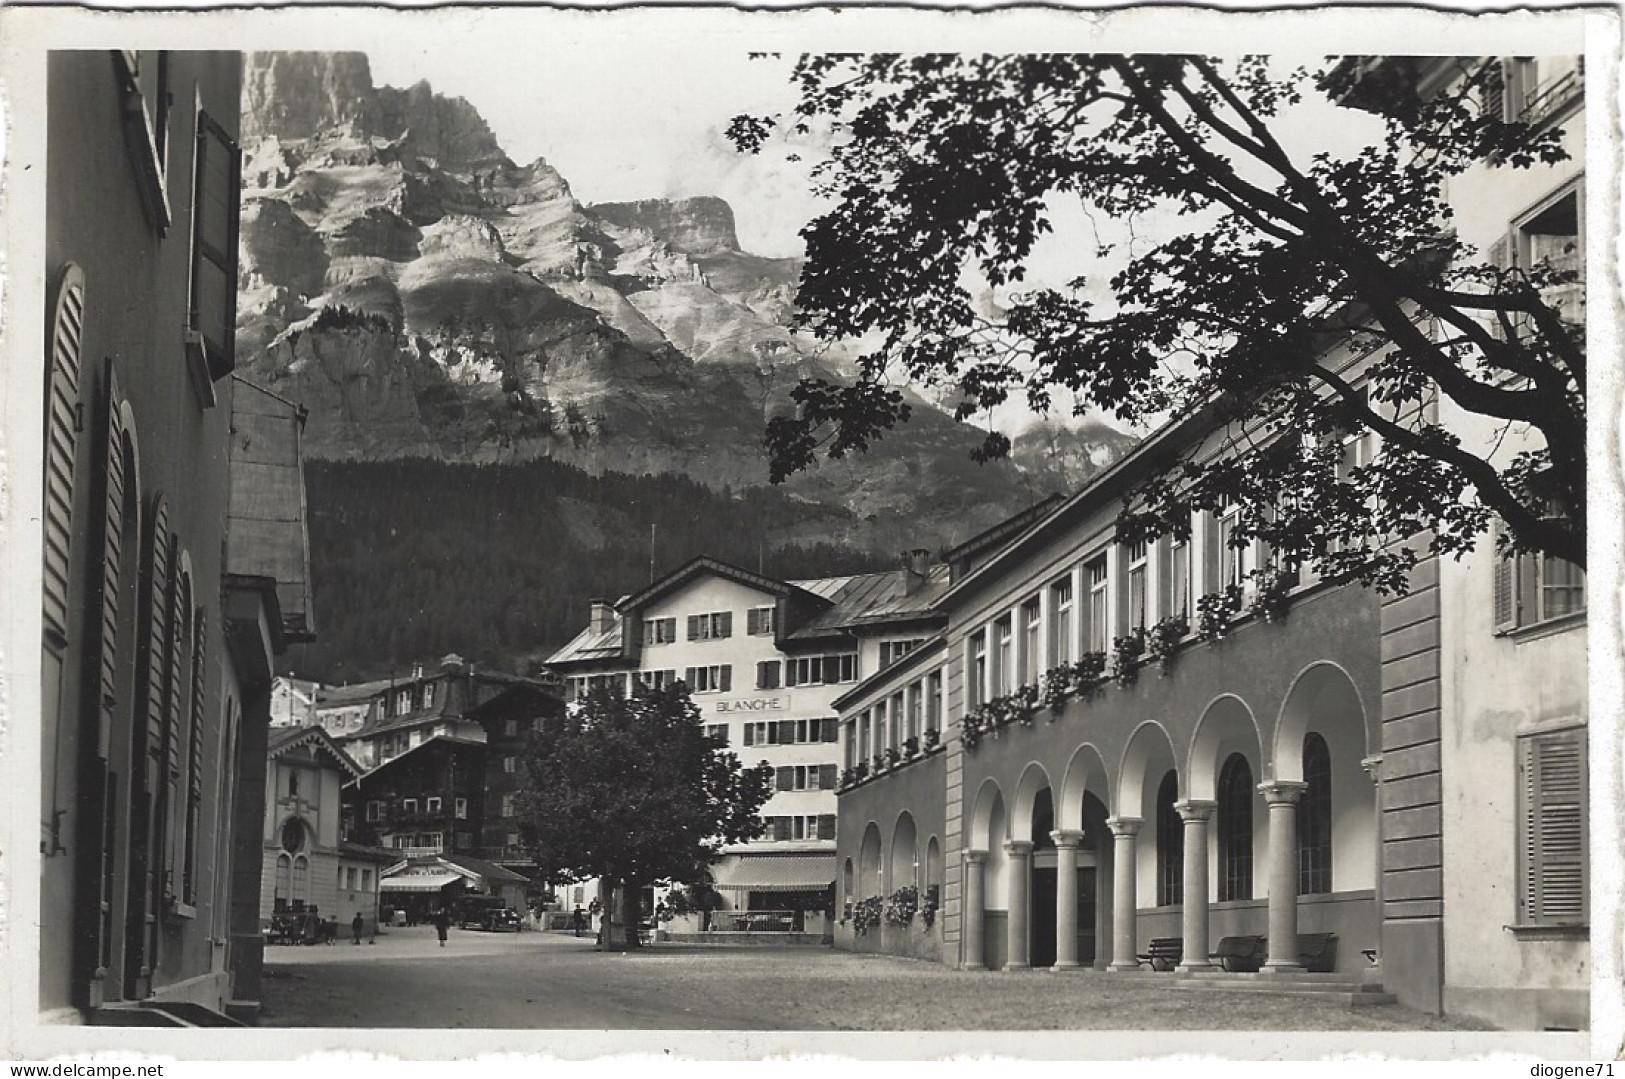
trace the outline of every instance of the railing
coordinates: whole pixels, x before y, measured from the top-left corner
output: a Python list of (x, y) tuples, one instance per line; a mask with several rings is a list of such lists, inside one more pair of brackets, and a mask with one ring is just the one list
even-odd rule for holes
[(742, 932), (802, 932), (805, 927), (805, 915), (801, 912), (785, 910), (781, 911), (718, 911), (711, 914), (709, 931), (715, 933)]

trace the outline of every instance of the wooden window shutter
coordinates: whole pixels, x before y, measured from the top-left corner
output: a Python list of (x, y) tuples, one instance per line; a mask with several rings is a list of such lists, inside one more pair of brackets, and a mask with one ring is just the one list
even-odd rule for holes
[(1519, 579), (1523, 566), (1521, 557), (1502, 557), (1495, 553), (1496, 543), (1503, 527), (1498, 520), (1492, 526), (1492, 596), (1493, 630), (1499, 636), (1517, 628), (1520, 623), (1520, 596)]
[(793, 789), (794, 769), (790, 767), (778, 767), (776, 771), (776, 791), (788, 791)]
[(198, 112), (193, 213), (191, 307), (192, 327), (207, 359), (209, 376), (216, 381), (233, 371), (236, 301), (236, 266), (240, 188), (240, 152), (235, 142), (211, 116)]
[(1155, 614), (1148, 613), (1147, 618), (1148, 623), (1153, 623), (1161, 617), (1175, 614), (1172, 590), (1172, 539), (1168, 536), (1162, 536), (1155, 541), (1155, 559), (1157, 570), (1157, 587), (1155, 597)]
[(782, 720), (777, 722), (779, 744), (794, 744), (796, 740), (795, 720)]
[(691, 641), (699, 639), (700, 635), (701, 616), (695, 615), (691, 615), (687, 617), (687, 640)]
[(822, 734), (821, 741), (828, 743), (833, 743), (839, 741), (839, 724), (837, 718), (826, 718), (822, 720)]
[(201, 824), (203, 784), (203, 733), (205, 729), (207, 611), (199, 607), (195, 613), (193, 629), (191, 683), (191, 737), (189, 742), (185, 857), (183, 879), (183, 899), (190, 904), (195, 903), (197, 895), (199, 829)]
[(743, 727), (743, 745), (750, 746), (754, 745), (754, 731), (755, 725), (752, 723), (746, 723)]
[(43, 608), (45, 639), (48, 646), (60, 646), (68, 640), (68, 601), (76, 455), (84, 421), (80, 395), (85, 293), (85, 274), (79, 266), (70, 262), (64, 267), (55, 298), (50, 333), (50, 372), (46, 405), (46, 443), (43, 500)]
[(731, 690), (731, 665), (722, 665), (720, 668), (720, 690), (726, 692)]
[(758, 635), (760, 632), (760, 610), (755, 608), (751, 608), (747, 610), (747, 635)]
[[(103, 563), (100, 611), (101, 623), (100, 630), (101, 642), (99, 672), (102, 711), (110, 711), (118, 700), (116, 669), (118, 639), (118, 616), (125, 544), (137, 538), (124, 536), (123, 504), (126, 482), (134, 482), (135, 477), (126, 477), (123, 447), (125, 434), (120, 406), (121, 396), (114, 374), (112, 359), (106, 363), (105, 396), (105, 440)], [(108, 746), (101, 746), (101, 756), (108, 756)]]
[(837, 777), (837, 769), (835, 764), (821, 764), (818, 769), (818, 790), (830, 790), (835, 788)]
[(720, 629), (718, 636), (722, 638), (729, 638), (732, 634), (732, 611), (727, 612), (723, 612), (720, 617)]
[(1587, 850), (1586, 819), (1587, 806), (1586, 731), (1582, 728), (1524, 738), (1521, 745), (1522, 766), (1524, 879), (1520, 919), (1523, 924), (1571, 925), (1585, 924), (1587, 916), (1586, 891)]
[(689, 690), (693, 691), (696, 685), (696, 667), (687, 667), (685, 670), (685, 683)]
[(789, 817), (780, 816), (772, 818), (775, 841), (787, 841), (791, 839), (791, 822)]
[(1506, 103), (1506, 86), (1504, 62), (1497, 57), (1487, 62), (1483, 77), (1482, 90), (1482, 104), (1485, 116), (1498, 122), (1505, 122), (1507, 112)]
[(817, 817), (817, 838), (821, 840), (835, 840), (835, 814), (822, 814)]

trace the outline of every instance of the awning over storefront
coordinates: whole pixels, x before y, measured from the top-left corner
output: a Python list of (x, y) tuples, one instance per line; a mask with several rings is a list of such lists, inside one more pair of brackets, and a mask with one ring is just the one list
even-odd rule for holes
[(439, 891), (447, 885), (462, 878), (458, 874), (442, 873), (431, 874), (404, 874), (383, 878), (380, 882), (380, 889), (384, 891), (407, 892), (432, 892)]
[(834, 854), (807, 854), (803, 855), (744, 855), (726, 859), (714, 868), (715, 887), (721, 890), (752, 891), (812, 891), (830, 887), (836, 877), (836, 860)]

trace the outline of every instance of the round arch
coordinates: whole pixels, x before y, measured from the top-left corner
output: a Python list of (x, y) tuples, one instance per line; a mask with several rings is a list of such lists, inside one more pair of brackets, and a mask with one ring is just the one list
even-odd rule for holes
[(854, 894), (862, 898), (882, 895), (881, 835), (877, 824), (871, 820), (865, 829), (859, 854), (857, 890)]
[(1055, 817), (1058, 829), (1078, 829), (1083, 827), (1085, 795), (1091, 794), (1110, 810), (1113, 803), (1109, 774), (1102, 754), (1092, 743), (1083, 743), (1073, 754), (1066, 767), (1061, 789), (1055, 796)]
[(1252, 711), (1240, 698), (1232, 694), (1222, 694), (1209, 703), (1198, 722), (1182, 777), (1187, 779), (1184, 785), (1185, 798), (1196, 800), (1213, 800), (1216, 796), (1218, 771), (1225, 760), (1233, 753), (1240, 753), (1249, 761), (1255, 780), (1260, 777), (1262, 740)]
[(1365, 709), (1353, 680), (1341, 666), (1328, 661), (1320, 661), (1307, 667), (1294, 679), (1281, 708), (1271, 753), (1274, 777), (1280, 781), (1302, 781), (1304, 738), (1312, 731), (1320, 733), (1331, 749), (1334, 758), (1346, 755), (1358, 760), (1369, 755), (1372, 741)]
[(1148, 820), (1154, 812), (1154, 797), (1163, 776), (1170, 770), (1181, 772), (1171, 737), (1159, 721), (1146, 720), (1133, 731), (1124, 749), (1118, 777), (1118, 794), (1113, 812), (1125, 816), (1137, 816)]
[(1004, 827), (1003, 795), (996, 781), (990, 778), (985, 780), (978, 790), (972, 811), (967, 836), (967, 849), (989, 851), (1002, 847), (1003, 842), (1008, 836)]
[(889, 879), (886, 885), (887, 895), (907, 886), (918, 887), (918, 866), (917, 829), (912, 815), (905, 809), (899, 814), (893, 827), (888, 874)]
[(1026, 839), (1032, 831), (1035, 807), (1041, 793), (1049, 789), (1053, 798), (1052, 785), (1048, 774), (1042, 766), (1035, 762), (1030, 762), (1023, 771), (1014, 795), (1009, 816), (1009, 836)]

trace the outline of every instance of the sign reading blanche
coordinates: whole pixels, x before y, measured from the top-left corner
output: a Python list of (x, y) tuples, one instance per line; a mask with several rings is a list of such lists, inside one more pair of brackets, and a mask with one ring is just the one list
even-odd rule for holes
[(730, 700), (719, 700), (714, 702), (716, 715), (766, 714), (788, 711), (791, 706), (791, 697), (787, 693), (782, 695), (746, 698)]

